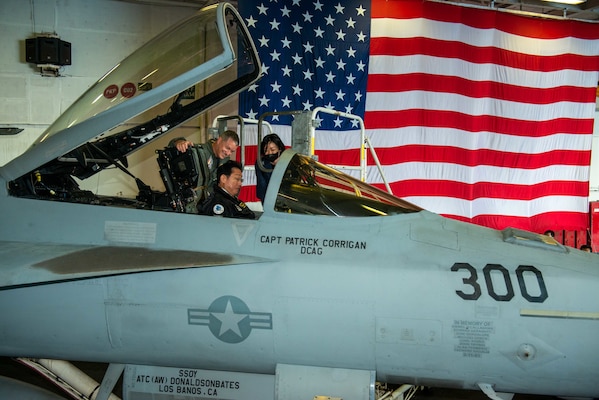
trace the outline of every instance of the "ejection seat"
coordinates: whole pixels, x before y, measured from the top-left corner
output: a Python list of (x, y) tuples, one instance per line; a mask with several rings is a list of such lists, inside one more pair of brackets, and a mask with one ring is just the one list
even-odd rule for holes
[(170, 200), (170, 205), (176, 212), (197, 213), (196, 205), (201, 199), (202, 191), (201, 184), (206, 181), (206, 173), (203, 169), (198, 154), (192, 146), (188, 151), (181, 153), (174, 147), (166, 147), (161, 150), (156, 150), (158, 163), (161, 177)]

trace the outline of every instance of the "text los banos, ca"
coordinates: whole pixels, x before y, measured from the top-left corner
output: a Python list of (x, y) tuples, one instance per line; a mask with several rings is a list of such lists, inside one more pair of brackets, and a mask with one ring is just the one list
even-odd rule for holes
[[(181, 374), (177, 377), (142, 375), (138, 375), (136, 381), (143, 383), (158, 383), (158, 392), (167, 393), (190, 394), (197, 395), (218, 396), (219, 389), (236, 390), (240, 389), (240, 381), (233, 381), (217, 379), (210, 379), (198, 378), (191, 375)], [(189, 371), (193, 373), (198, 371)], [(181, 371), (188, 372), (186, 370)]]

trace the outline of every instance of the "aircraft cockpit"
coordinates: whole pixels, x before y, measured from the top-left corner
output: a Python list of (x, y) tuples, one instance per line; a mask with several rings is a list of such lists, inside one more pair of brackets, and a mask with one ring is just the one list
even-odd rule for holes
[[(422, 209), (370, 185), (318, 162), (307, 156), (287, 150), (280, 161), (282, 171), (272, 177), (268, 191), (274, 194), (274, 208), (268, 194), (264, 205), (278, 212), (311, 215), (324, 215), (341, 217), (380, 216), (417, 212)], [(179, 165), (179, 168), (164, 168), (160, 172), (164, 181), (171, 183), (165, 192), (154, 192), (140, 181), (138, 194), (135, 199), (112, 196), (101, 196), (85, 190), (81, 190), (74, 179), (67, 174), (53, 177), (58, 180), (47, 184), (37, 171), (26, 185), (30, 190), (11, 190), (12, 195), (42, 200), (59, 201), (166, 211), (185, 212), (184, 205), (192, 186), (190, 183), (199, 172), (186, 154), (176, 154), (176, 148), (170, 152), (165, 150), (159, 151), (158, 162), (162, 161), (162, 165)]]
[[(288, 150), (282, 158), (280, 163), (285, 169), (283, 173), (278, 175), (271, 180), (269, 191), (276, 192), (274, 211), (288, 213), (312, 215), (325, 215), (341, 217), (354, 216), (382, 216), (421, 211), (420, 208), (412, 204), (318, 162), (307, 156)], [(199, 163), (193, 161), (190, 153), (179, 154), (175, 149), (159, 150), (158, 161), (161, 167), (161, 174), (171, 202), (172, 208), (180, 212), (184, 212), (184, 205), (192, 195), (192, 184), (200, 173), (195, 166)], [(269, 207), (273, 200), (267, 200), (264, 206)]]

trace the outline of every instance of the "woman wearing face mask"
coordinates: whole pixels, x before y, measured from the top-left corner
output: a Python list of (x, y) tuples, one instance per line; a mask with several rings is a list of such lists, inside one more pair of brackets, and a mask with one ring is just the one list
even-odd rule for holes
[(272, 172), (266, 172), (259, 168), (258, 162), (261, 162), (263, 167), (268, 170), (272, 170), (276, 164), (280, 156), (285, 149), (285, 146), (279, 136), (275, 133), (264, 136), (260, 145), (260, 160), (256, 161), (255, 171), (257, 179), (256, 194), (259, 199), (263, 203), (266, 191)]

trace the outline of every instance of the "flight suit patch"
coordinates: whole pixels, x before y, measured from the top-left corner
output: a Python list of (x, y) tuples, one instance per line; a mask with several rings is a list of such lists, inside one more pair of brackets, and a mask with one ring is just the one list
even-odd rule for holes
[(224, 206), (221, 204), (215, 204), (213, 207), (213, 213), (216, 215), (222, 215), (224, 212)]

